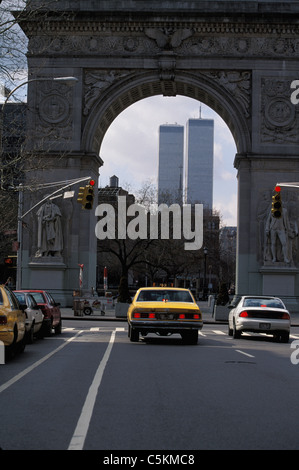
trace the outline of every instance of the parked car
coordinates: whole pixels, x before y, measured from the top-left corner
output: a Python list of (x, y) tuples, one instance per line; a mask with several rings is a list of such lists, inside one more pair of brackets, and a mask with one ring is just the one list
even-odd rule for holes
[(62, 329), (61, 312), (59, 307), (61, 303), (56, 303), (50, 293), (44, 290), (33, 290), (26, 290), (16, 291), (17, 292), (26, 292), (31, 294), (44, 315), (42, 327), (41, 331), (44, 336), (50, 336), (53, 328), (56, 334), (60, 334)]
[(25, 313), (20, 308), (18, 301), (12, 291), (7, 287), (3, 285), (0, 285), (0, 339), (5, 345), (7, 352), (11, 353), (18, 352), (23, 352), (25, 348)]
[(228, 334), (236, 338), (240, 338), (242, 332), (250, 332), (271, 334), (278, 340), (285, 342), (289, 342), (290, 326), (290, 315), (280, 298), (269, 296), (241, 296), (236, 302), (229, 306), (230, 310), (228, 320)]
[(25, 324), (26, 332), (26, 339), (27, 343), (32, 344), (34, 336), (42, 336), (41, 331), (44, 316), (41, 310), (33, 297), (30, 293), (25, 292), (13, 291), (19, 303), (21, 309), (25, 312), (26, 318)]
[(136, 343), (139, 339), (139, 332), (144, 336), (150, 333), (154, 333), (163, 336), (179, 333), (182, 337), (183, 341), (190, 344), (196, 344), (198, 339), (198, 331), (202, 328), (203, 324), (201, 312), (192, 295), (188, 289), (174, 288), (152, 288), (142, 288), (137, 291), (129, 308), (127, 313), (128, 325), (128, 335), (131, 341)]

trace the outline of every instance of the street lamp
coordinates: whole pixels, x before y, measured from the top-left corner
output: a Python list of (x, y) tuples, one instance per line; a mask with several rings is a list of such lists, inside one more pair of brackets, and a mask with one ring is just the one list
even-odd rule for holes
[(203, 292), (203, 300), (206, 300), (206, 277), (207, 259), (208, 250), (205, 246), (203, 250), (204, 254), (204, 275)]
[[(25, 81), (20, 84), (13, 89), (8, 95), (3, 103), (1, 107), (0, 118), (0, 156), (2, 161), (3, 149), (2, 143), (3, 133), (4, 113), (4, 109), (9, 99), (19, 88), (32, 82), (47, 81), (59, 82), (64, 83), (70, 86), (75, 85), (79, 80), (75, 77), (70, 76), (68, 77), (49, 77), (33, 78)], [(18, 212), (18, 225), (17, 229), (18, 237), (17, 267), (16, 289), (21, 289), (21, 272), (22, 258), (21, 260), (22, 252), (22, 217), (23, 197), (23, 188), (20, 184), (18, 191), (19, 191)]]
[[(2, 114), (5, 105), (8, 101), (11, 96), (21, 87), (25, 85), (33, 82), (42, 81), (48, 81), (61, 82), (71, 86), (75, 85), (78, 81), (79, 80), (75, 77), (69, 76), (71, 77), (46, 77), (36, 78), (30, 79), (24, 82), (23, 82), (14, 88), (8, 95), (2, 106)], [(2, 138), (2, 133), (1, 136)]]

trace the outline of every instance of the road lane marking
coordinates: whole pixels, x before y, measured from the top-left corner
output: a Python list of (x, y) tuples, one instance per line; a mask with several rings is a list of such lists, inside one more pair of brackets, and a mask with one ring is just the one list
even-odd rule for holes
[(236, 350), (236, 352), (240, 352), (239, 353), (244, 355), (248, 357), (254, 358), (255, 356), (252, 355), (240, 350)]
[(22, 371), (22, 372), (18, 374), (7, 382), (0, 386), (0, 393), (7, 389), (8, 388), (26, 375), (40, 365), (51, 357), (56, 353), (62, 349), (71, 342), (79, 336), (83, 331), (84, 330), (80, 330), (80, 331), (76, 333), (76, 335), (68, 339), (61, 345), (57, 348), (45, 356), (41, 359)]
[(68, 450), (82, 450), (83, 448), (89, 427), (94, 407), (99, 388), (102, 380), (103, 374), (109, 358), (115, 339), (116, 331), (123, 330), (123, 328), (116, 328), (112, 333), (107, 347), (104, 355), (99, 365), (95, 375), (92, 383), (90, 387), (77, 424), (75, 431), (69, 445)]
[(212, 330), (215, 334), (222, 335), (226, 335), (226, 333), (221, 330)]

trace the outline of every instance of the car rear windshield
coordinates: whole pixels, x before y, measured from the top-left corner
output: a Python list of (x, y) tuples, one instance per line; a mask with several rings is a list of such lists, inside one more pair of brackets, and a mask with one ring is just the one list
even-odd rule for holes
[(248, 298), (244, 300), (244, 302), (243, 306), (246, 307), (263, 307), (278, 308), (283, 309), (285, 308), (281, 301), (278, 299), (273, 299), (253, 298)]
[(163, 291), (159, 290), (146, 290), (140, 292), (137, 299), (138, 302), (147, 302), (145, 301), (154, 302), (164, 301), (185, 302), (194, 302), (189, 292), (185, 291), (167, 290)]
[(37, 303), (45, 303), (45, 300), (42, 293), (32, 292), (31, 293), (31, 294)]
[(14, 292), (15, 295), (20, 303), (25, 303), (25, 294), (23, 294), (18, 292)]

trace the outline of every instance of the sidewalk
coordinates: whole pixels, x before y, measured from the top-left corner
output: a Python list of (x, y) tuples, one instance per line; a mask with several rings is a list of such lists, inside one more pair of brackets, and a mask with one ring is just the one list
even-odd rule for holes
[[(101, 310), (95, 310), (91, 315), (75, 316), (73, 308), (60, 308), (62, 316), (62, 319), (69, 320), (71, 319), (76, 320), (104, 321), (121, 321), (126, 322), (128, 319), (124, 318), (115, 317), (115, 312), (114, 308), (109, 306), (106, 310), (104, 315), (101, 315)], [(197, 302), (201, 310), (204, 324), (227, 324), (227, 321), (215, 321), (207, 302)], [(299, 326), (299, 313), (291, 313), (291, 326)]]

